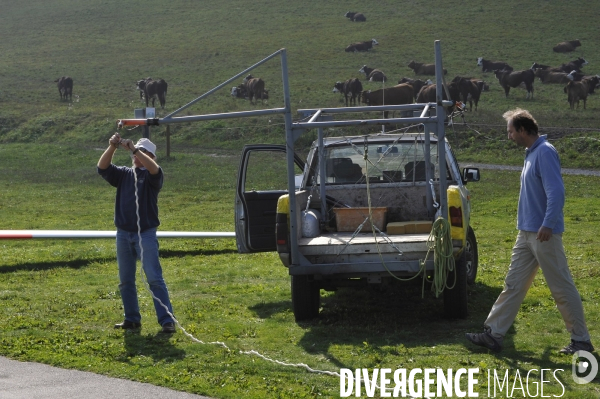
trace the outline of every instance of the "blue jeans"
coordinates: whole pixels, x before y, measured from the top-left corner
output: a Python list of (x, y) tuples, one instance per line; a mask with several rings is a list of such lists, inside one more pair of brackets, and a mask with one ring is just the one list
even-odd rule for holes
[[(141, 322), (136, 285), (136, 261), (141, 258), (138, 233), (117, 229), (116, 241), (118, 269), (120, 282), (119, 287), (124, 308), (124, 316), (125, 320), (137, 323)], [(169, 312), (173, 314), (168, 291), (162, 275), (162, 270), (159, 259), (159, 246), (156, 234), (156, 228), (144, 230), (141, 234), (143, 253), (143, 269), (149, 286), (153, 294), (157, 298), (168, 308)], [(158, 321), (161, 326), (174, 320), (157, 300), (153, 299)]]

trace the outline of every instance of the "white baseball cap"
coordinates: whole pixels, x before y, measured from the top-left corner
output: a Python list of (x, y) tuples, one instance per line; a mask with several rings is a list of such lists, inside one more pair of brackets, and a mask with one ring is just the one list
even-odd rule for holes
[(139, 139), (135, 146), (137, 148), (146, 150), (146, 151), (151, 153), (155, 158), (156, 156), (156, 145), (146, 138), (142, 138), (140, 139)]

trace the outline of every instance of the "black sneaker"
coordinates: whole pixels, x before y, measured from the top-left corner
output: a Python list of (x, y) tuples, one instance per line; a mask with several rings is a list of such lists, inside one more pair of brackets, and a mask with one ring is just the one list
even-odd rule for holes
[(175, 326), (173, 322), (169, 322), (162, 325), (162, 333), (171, 334), (176, 332), (176, 330)]
[(593, 352), (594, 348), (590, 341), (579, 341), (571, 339), (570, 343), (559, 351), (559, 353), (564, 354), (573, 354), (581, 350), (589, 352)]
[(115, 324), (114, 327), (115, 329), (119, 329), (132, 330), (141, 328), (141, 323), (137, 322), (133, 322), (126, 320), (125, 320), (121, 323)]
[(480, 346), (487, 348), (495, 352), (500, 352), (502, 349), (502, 339), (499, 339), (492, 336), (489, 328), (485, 328), (483, 333), (466, 333), (465, 335), (468, 340), (474, 344)]

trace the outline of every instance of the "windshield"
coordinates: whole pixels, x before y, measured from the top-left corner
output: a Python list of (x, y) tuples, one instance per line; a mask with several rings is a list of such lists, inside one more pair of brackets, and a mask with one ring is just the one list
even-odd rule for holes
[[(429, 178), (438, 179), (439, 175), (437, 168), (437, 143), (432, 143), (429, 148), (429, 154), (426, 154), (426, 148), (421, 136), (421, 139), (384, 142), (380, 140), (372, 141), (367, 140), (363, 143), (352, 142), (348, 140), (328, 146), (325, 151), (325, 178), (326, 184), (334, 184), (365, 183), (368, 177), (370, 183), (409, 182), (425, 181)], [(430, 172), (426, 171), (426, 159), (428, 155), (430, 160)], [(317, 167), (314, 174), (317, 178), (317, 185), (319, 181), (319, 168)], [(318, 161), (314, 159), (313, 165), (317, 165)]]

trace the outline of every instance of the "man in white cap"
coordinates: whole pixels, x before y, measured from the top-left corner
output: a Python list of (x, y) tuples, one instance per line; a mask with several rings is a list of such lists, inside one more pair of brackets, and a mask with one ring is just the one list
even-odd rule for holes
[[(158, 196), (163, 184), (163, 171), (156, 162), (156, 145), (146, 138), (142, 138), (135, 145), (131, 139), (122, 139), (117, 132), (109, 140), (109, 145), (100, 158), (97, 165), (98, 172), (108, 183), (117, 188), (114, 221), (117, 228), (116, 242), (120, 284), (119, 285), (124, 311), (124, 322), (115, 325), (115, 328), (133, 330), (141, 328), (141, 320), (136, 285), (136, 260), (141, 259), (147, 282), (155, 298), (153, 299), (158, 321), (162, 328), (163, 333), (175, 333), (173, 312), (159, 259), (159, 248), (156, 232), (159, 225), (158, 210)], [(115, 166), (112, 162), (113, 155), (119, 146), (131, 152), (133, 167)]]

